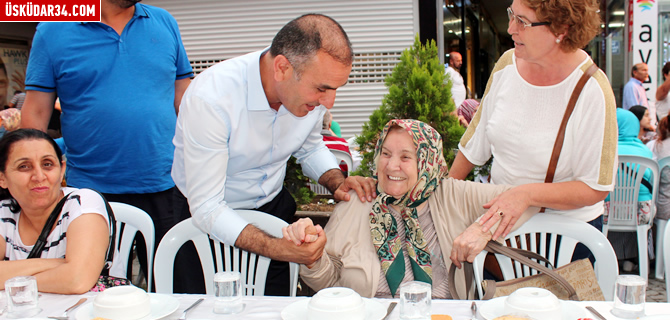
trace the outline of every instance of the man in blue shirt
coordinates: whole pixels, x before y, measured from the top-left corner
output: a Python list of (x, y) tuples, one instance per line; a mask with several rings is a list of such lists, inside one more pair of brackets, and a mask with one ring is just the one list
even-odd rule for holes
[[(77, 23), (42, 23), (38, 25), (29, 59), (26, 80), (27, 95), (22, 112), (23, 119), (22, 126), (35, 128), (46, 131), (57, 95), (63, 112), (61, 117), (62, 133), (67, 150), (68, 186), (97, 189), (110, 201), (124, 202), (142, 209), (151, 215), (156, 229), (156, 245), (169, 229), (178, 222), (174, 215), (172, 203), (174, 183), (170, 175), (174, 149), (171, 140), (174, 134), (176, 117), (183, 93), (189, 85), (193, 72), (183, 46), (176, 20), (163, 9), (141, 4), (136, 0), (101, 0), (101, 22)], [(146, 266), (143, 258), (146, 254), (138, 252), (142, 265)]]
[(649, 108), (648, 101), (645, 88), (641, 84), (646, 81), (648, 77), (648, 66), (644, 63), (637, 63), (632, 68), (632, 76), (624, 87), (622, 105), (623, 109), (628, 110), (635, 105), (640, 105)]

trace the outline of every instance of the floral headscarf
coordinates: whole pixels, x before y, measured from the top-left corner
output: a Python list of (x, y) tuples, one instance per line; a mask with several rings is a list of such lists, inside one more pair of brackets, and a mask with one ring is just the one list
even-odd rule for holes
[(376, 146), (373, 171), (377, 179), (377, 165), (384, 141), (391, 127), (397, 125), (404, 129), (412, 138), (417, 149), (418, 177), (416, 184), (405, 194), (399, 200), (385, 193), (381, 186), (378, 186), (379, 191), (370, 215), (371, 236), (392, 294), (395, 294), (405, 274), (405, 266), (402, 248), (402, 243), (397, 232), (397, 223), (389, 210), (389, 205), (399, 206), (404, 222), (405, 232), (405, 240), (415, 280), (432, 283), (432, 270), (430, 254), (427, 250), (427, 243), (418, 222), (417, 207), (429, 198), (447, 173), (447, 167), (443, 155), (442, 139), (439, 133), (428, 124), (415, 120), (401, 120), (395, 119), (387, 123)]

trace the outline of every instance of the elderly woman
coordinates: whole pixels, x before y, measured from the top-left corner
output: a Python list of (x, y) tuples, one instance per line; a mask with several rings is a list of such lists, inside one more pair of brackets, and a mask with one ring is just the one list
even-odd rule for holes
[[(489, 199), (510, 187), (445, 179), (447, 168), (443, 157), (441, 137), (431, 126), (415, 120), (391, 120), (385, 127), (377, 144), (374, 157), (375, 173), (378, 179), (378, 196), (374, 202), (361, 203), (355, 196), (351, 201), (338, 203), (325, 229), (326, 240), (325, 253), (314, 264), (301, 267), (300, 274), (305, 283), (315, 290), (333, 286), (349, 287), (366, 297), (390, 297), (396, 294), (401, 283), (414, 280), (432, 283), (433, 298), (451, 298), (448, 288), (447, 272), (452, 262), (460, 268), (462, 261), (472, 261), (491, 238), (491, 232), (483, 232), (476, 220), (485, 211), (482, 207)], [(284, 229), (284, 237), (299, 244), (305, 239), (310, 242), (325, 234), (320, 227), (314, 227), (310, 219), (302, 219)], [(465, 289), (464, 273), (461, 268), (457, 274), (457, 288)], [(528, 209), (520, 221), (526, 221), (538, 208)], [(465, 292), (458, 291), (461, 297), (467, 296)]]
[[(566, 128), (565, 139), (552, 183), (544, 183), (555, 140), (570, 97), (579, 79), (593, 62), (587, 53), (581, 50), (599, 31), (600, 19), (598, 11), (600, 2), (596, 0), (514, 0), (508, 9), (509, 23), (508, 31), (516, 47), (502, 55), (494, 68), (477, 113), (460, 141), (458, 154), (448, 176), (463, 180), (475, 165), (482, 165), (492, 157), (491, 182), (497, 184), (507, 184), (520, 186), (502, 194), (491, 202), (488, 212), (482, 219), (484, 231), (502, 218), (501, 225), (493, 236), (507, 235), (517, 218), (530, 206), (545, 207), (547, 211), (589, 222), (597, 228), (602, 228), (603, 200), (614, 186), (617, 135), (614, 96), (605, 74), (599, 70), (589, 78), (580, 95)], [(530, 190), (537, 191), (531, 197)]]
[[(96, 283), (105, 264), (110, 236), (110, 231), (105, 203), (102, 197), (93, 190), (60, 187), (66, 167), (60, 150), (56, 144), (46, 133), (32, 129), (20, 129), (6, 134), (0, 141), (0, 192), (2, 201), (0, 208), (0, 257), (5, 257), (0, 263), (0, 289), (3, 289), (5, 280), (17, 276), (31, 275), (36, 277), (39, 291), (66, 294), (79, 294), (90, 290)], [(27, 259), (53, 211), (57, 218), (46, 239), (46, 244), (40, 252), (36, 252), (37, 258)], [(64, 201), (60, 210), (54, 210), (62, 199)]]

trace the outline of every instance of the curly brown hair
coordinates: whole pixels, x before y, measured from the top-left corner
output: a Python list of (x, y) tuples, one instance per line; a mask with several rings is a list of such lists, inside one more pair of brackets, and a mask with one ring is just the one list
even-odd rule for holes
[(571, 52), (584, 47), (600, 32), (601, 19), (599, 11), (599, 1), (595, 0), (521, 0), (524, 4), (533, 10), (536, 14), (538, 21), (547, 21), (552, 23), (548, 27), (556, 35), (566, 32), (560, 43), (560, 48), (566, 52)]

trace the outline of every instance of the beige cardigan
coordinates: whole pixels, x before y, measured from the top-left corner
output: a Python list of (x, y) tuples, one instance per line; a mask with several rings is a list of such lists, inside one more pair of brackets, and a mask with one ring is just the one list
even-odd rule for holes
[[(302, 264), (299, 274), (308, 286), (317, 291), (327, 287), (341, 286), (351, 288), (364, 297), (373, 297), (379, 285), (381, 270), (380, 262), (372, 243), (369, 224), (369, 215), (372, 206), (371, 202), (362, 203), (354, 191), (350, 192), (351, 200), (347, 202), (343, 201), (336, 206), (325, 229), (327, 240), (325, 248), (326, 253), (315, 264), (311, 270)], [(444, 178), (438, 188), (428, 201), (431, 214), (447, 269), (452, 265), (450, 258), (454, 239), (484, 213), (483, 205), (502, 192), (511, 188), (507, 186), (484, 184)], [(464, 273), (462, 268), (456, 272), (456, 286), (460, 297), (473, 297), (474, 292), (470, 290), (466, 296)], [(530, 207), (521, 217), (515, 225), (515, 229), (526, 221), (534, 214), (538, 212), (540, 208)]]

